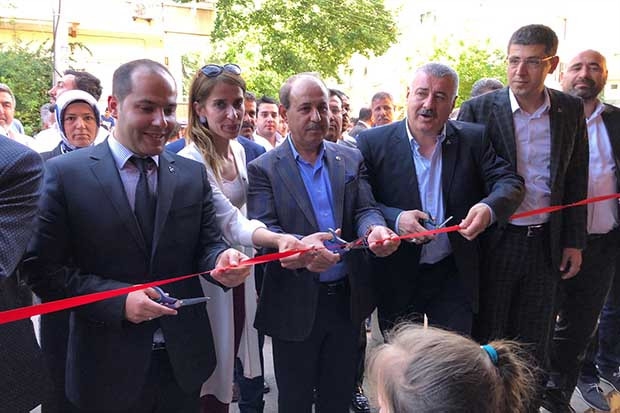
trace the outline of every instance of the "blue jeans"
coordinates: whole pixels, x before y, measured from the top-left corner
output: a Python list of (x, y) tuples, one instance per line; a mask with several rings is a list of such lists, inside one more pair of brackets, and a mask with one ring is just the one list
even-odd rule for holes
[(240, 394), (238, 402), (238, 406), (241, 413), (262, 413), (264, 408), (263, 392), (264, 388), (264, 362), (262, 349), (264, 344), (264, 335), (259, 333), (259, 344), (261, 367), (263, 374), (254, 378), (246, 378), (243, 374), (243, 367), (240, 359), (236, 358), (235, 362), (234, 379), (239, 386)]
[(598, 383), (598, 375), (595, 364), (603, 371), (616, 371), (620, 365), (620, 267), (617, 268), (613, 284), (599, 318), (598, 335), (591, 343), (582, 368), (581, 375), (581, 380), (590, 383)]

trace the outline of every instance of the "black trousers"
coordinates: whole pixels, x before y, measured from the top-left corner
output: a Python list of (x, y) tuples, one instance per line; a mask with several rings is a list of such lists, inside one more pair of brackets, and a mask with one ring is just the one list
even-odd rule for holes
[(314, 325), (308, 338), (302, 341), (288, 341), (272, 337), (272, 344), (275, 374), (278, 388), (278, 413), (312, 413), (313, 391), (317, 391), (316, 407), (322, 413), (339, 413), (348, 412), (355, 381), (355, 377), (359, 335), (359, 326), (354, 326), (350, 316), (348, 287), (332, 294), (321, 285)]
[(599, 377), (597, 367), (606, 372), (612, 372), (617, 371), (620, 366), (620, 253), (616, 261), (616, 268), (611, 288), (599, 317), (598, 329), (588, 348), (581, 370), (581, 380), (587, 383), (599, 383)]
[(432, 264), (419, 264), (414, 286), (414, 290), (408, 307), (394, 319), (382, 318), (381, 308), (379, 311), (379, 323), (381, 330), (384, 334), (396, 324), (403, 321), (423, 323), (423, 315), (427, 315), (429, 324), (467, 335), (471, 335), (473, 313), (470, 300), (463, 288), (453, 254), (436, 263)]
[(556, 306), (558, 315), (553, 336), (550, 347), (550, 373), (553, 377), (553, 381), (570, 395), (576, 384), (579, 373), (587, 348), (595, 333), (598, 318), (611, 286), (616, 269), (616, 261), (619, 250), (618, 235), (620, 231), (616, 230), (601, 236), (589, 236), (586, 248), (583, 252), (583, 260), (580, 272), (574, 277), (568, 280), (563, 280), (559, 282)]
[(167, 413), (171, 412), (180, 413), (199, 413), (200, 409), (200, 400), (199, 389), (191, 393), (187, 393), (180, 388), (176, 381), (169, 359), (167, 351), (163, 350), (154, 350), (152, 356), (147, 378), (142, 391), (136, 403), (130, 409), (115, 411), (86, 410), (73, 407), (73, 413)]
[(69, 330), (69, 321), (70, 309), (58, 312), (42, 315), (40, 319), (40, 326), (41, 346), (43, 354), (51, 376), (53, 387), (52, 396), (49, 402), (42, 405), (42, 413), (61, 413), (69, 411), (71, 405), (65, 394), (65, 376)]

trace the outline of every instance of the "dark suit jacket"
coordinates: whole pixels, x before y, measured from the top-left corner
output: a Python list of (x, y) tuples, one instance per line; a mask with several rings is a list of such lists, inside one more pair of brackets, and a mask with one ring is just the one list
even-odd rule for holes
[[(442, 146), (442, 189), (444, 196), (445, 216), (454, 216), (450, 225), (458, 224), (467, 214), (472, 205), (483, 201), (491, 207), (499, 224), (503, 225), (522, 200), (524, 193), (522, 179), (511, 171), (507, 162), (496, 156), (482, 126), (448, 120), (445, 139)], [(396, 220), (400, 213), (407, 210), (422, 209), (411, 145), (407, 134), (406, 119), (378, 128), (369, 129), (358, 136), (358, 146), (364, 157), (374, 195), (389, 226), (394, 229)], [(402, 243), (397, 252), (388, 257), (373, 259), (378, 305), (383, 317), (391, 320), (405, 310), (411, 299), (415, 276), (420, 258), (421, 246), (411, 243)], [(477, 240), (468, 241), (455, 231), (448, 235), (462, 282), (475, 313), (478, 309), (479, 245)]]
[[(557, 205), (574, 203), (587, 197), (589, 152), (583, 105), (580, 99), (552, 89), (547, 89), (550, 96), (550, 110), (551, 150), (550, 173), (551, 205)], [(507, 87), (469, 100), (461, 104), (458, 119), (486, 125), (488, 134), (498, 155), (509, 161), (513, 171), (516, 171), (516, 144), (513, 119)], [(560, 212), (552, 213), (550, 217), (551, 255), (553, 268), (559, 268), (563, 248), (585, 248), (587, 211), (586, 206), (567, 208)]]
[[(265, 223), (270, 230), (305, 236), (319, 231), (308, 195), (288, 140), (248, 165), (249, 190), (248, 197), (248, 215)], [(318, 274), (303, 270), (292, 271), (282, 268), (278, 262), (267, 263), (255, 321), (256, 328), (266, 334), (283, 340), (302, 341), (310, 334), (314, 323), (319, 291)], [(376, 207), (367, 179), (362, 157), (357, 150), (325, 141), (325, 161), (328, 168), (333, 197), (334, 214), (337, 227), (342, 228), (342, 238), (352, 240), (364, 235), (370, 225), (385, 225), (385, 221)], [(352, 321), (357, 328), (374, 306), (369, 297), (369, 282), (355, 266), (359, 264), (362, 251), (358, 250), (344, 255), (351, 286), (351, 311)]]
[(63, 154), (62, 150), (61, 149), (61, 143), (59, 143), (53, 150), (46, 152), (44, 152), (40, 153), (41, 158), (45, 161), (52, 158)]
[(359, 133), (369, 128), (368, 127), (368, 126), (360, 121), (359, 120), (349, 132), (349, 136), (356, 138)]
[(245, 152), (246, 158), (246, 164), (249, 163), (260, 156), (266, 152), (265, 148), (251, 140), (242, 136), (238, 136), (236, 139), (243, 147)]
[[(0, 312), (28, 305), (21, 298), (17, 269), (33, 231), (43, 173), (42, 161), (37, 153), (22, 145), (0, 134)], [(27, 412), (44, 402), (47, 388), (47, 374), (30, 318), (6, 324), (0, 324), (0, 388), (2, 392), (0, 399), (0, 410), (8, 412)]]
[(169, 151), (175, 153), (177, 153), (186, 146), (186, 141), (184, 137), (170, 143), (166, 144), (165, 149)]
[[(211, 198), (211, 191), (204, 165), (164, 151), (159, 158), (157, 204), (152, 251), (147, 251), (138, 225), (127, 198), (108, 143), (97, 145), (48, 160), (38, 228), (28, 262), (30, 276), (55, 274), (51, 289), (59, 288), (63, 280), (67, 280), (67, 292), (69, 296), (99, 292), (139, 283), (209, 270), (214, 267), (217, 257), (226, 247), (221, 238)], [(161, 326), (165, 337), (167, 350), (177, 382), (185, 391), (196, 391), (212, 372), (216, 363), (208, 318), (203, 305), (181, 308), (178, 315), (137, 324), (126, 321), (124, 315), (125, 295), (74, 309), (72, 313), (68, 349), (66, 385), (68, 398), (79, 407), (101, 409), (128, 408), (140, 393), (149, 366), (154, 331)], [(203, 294), (198, 278), (166, 285), (165, 290), (175, 297), (193, 297)]]
[(608, 104), (604, 104), (604, 109), (601, 116), (602, 116), (604, 124), (607, 130), (610, 140), (616, 168), (615, 172), (617, 180), (620, 186), (620, 108)]

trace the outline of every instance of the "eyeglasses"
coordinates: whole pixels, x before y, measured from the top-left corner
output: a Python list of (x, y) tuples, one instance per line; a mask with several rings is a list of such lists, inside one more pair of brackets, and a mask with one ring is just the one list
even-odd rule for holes
[(543, 58), (535, 57), (531, 57), (524, 59), (520, 59), (522, 58), (514, 56), (510, 56), (506, 58), (508, 63), (511, 68), (517, 68), (521, 63), (525, 63), (526, 66), (531, 69), (536, 69), (540, 67), (542, 63), (550, 60), (556, 56), (550, 56)]
[(201, 71), (205, 76), (210, 77), (218, 77), (221, 73), (226, 72), (231, 73), (235, 75), (241, 75), (241, 68), (235, 64), (229, 63), (222, 66), (215, 64), (208, 64), (202, 67)]

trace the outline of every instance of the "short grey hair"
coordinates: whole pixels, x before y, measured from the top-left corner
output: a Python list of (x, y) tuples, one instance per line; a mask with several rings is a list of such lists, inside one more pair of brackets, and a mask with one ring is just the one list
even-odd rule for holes
[(14, 106), (16, 105), (16, 101), (15, 96), (11, 89), (8, 85), (4, 83), (0, 83), (0, 92), (5, 92), (7, 93), (11, 96)]
[(472, 86), (471, 93), (471, 97), (476, 97), (494, 90), (502, 89), (504, 86), (502, 82), (495, 78), (481, 78), (475, 82)]
[(452, 98), (455, 98), (458, 94), (459, 83), (459, 79), (458, 75), (454, 69), (447, 65), (440, 63), (435, 62), (431, 62), (424, 65), (418, 68), (415, 73), (417, 74), (421, 72), (429, 75), (433, 77), (438, 78), (448, 77), (452, 79), (454, 84), (454, 89), (452, 92)]

